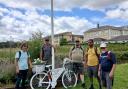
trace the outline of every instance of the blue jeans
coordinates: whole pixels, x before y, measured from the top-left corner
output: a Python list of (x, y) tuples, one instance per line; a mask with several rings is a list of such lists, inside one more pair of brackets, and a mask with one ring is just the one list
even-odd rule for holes
[(112, 89), (113, 77), (112, 80), (109, 76), (109, 73), (111, 72), (107, 72), (101, 71), (101, 78), (102, 82), (101, 80), (103, 86), (107, 87), (107, 89)]
[[(27, 76), (28, 69), (26, 70), (19, 70), (19, 74), (18, 72), (17, 76), (15, 89), (19, 89), (20, 87), (23, 89), (25, 88), (25, 83)], [(21, 87), (20, 84), (20, 82), (21, 83)], [(21, 82), (22, 81), (22, 84)]]

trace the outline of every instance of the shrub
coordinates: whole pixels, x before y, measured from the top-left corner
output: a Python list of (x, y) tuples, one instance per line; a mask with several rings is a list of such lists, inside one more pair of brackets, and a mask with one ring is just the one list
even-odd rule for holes
[(41, 45), (41, 41), (39, 40), (31, 40), (33, 41), (29, 41), (29, 51), (32, 59), (40, 58), (39, 57)]

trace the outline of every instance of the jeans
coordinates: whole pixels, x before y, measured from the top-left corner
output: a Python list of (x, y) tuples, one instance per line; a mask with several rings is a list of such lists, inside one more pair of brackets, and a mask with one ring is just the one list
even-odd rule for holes
[(108, 88), (106, 89), (112, 89), (112, 87), (113, 77), (112, 80), (109, 76), (109, 73), (111, 72), (107, 72), (101, 71), (101, 75), (102, 85), (106, 87)]
[[(25, 88), (25, 83), (27, 76), (28, 69), (26, 70), (19, 70), (19, 74), (18, 72), (17, 76), (15, 89), (20, 89), (20, 87), (23, 89)], [(21, 81), (22, 81), (22, 82), (21, 83)], [(21, 84), (21, 85), (20, 86), (20, 84)]]

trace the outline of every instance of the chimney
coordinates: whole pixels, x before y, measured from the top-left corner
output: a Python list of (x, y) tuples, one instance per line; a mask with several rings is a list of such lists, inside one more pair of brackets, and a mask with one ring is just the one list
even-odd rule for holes
[(99, 23), (97, 23), (97, 27), (99, 30), (100, 25), (99, 27)]

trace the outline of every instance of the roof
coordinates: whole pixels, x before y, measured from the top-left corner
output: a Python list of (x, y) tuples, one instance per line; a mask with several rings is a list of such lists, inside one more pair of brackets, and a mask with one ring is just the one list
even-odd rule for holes
[[(72, 36), (84, 38), (84, 36), (82, 35), (76, 35), (71, 33), (73, 32), (63, 32), (65, 33), (54, 34), (54, 38), (55, 37), (66, 35), (68, 36), (70, 33), (71, 35)], [(45, 36), (47, 37), (43, 37), (45, 38), (49, 38), (51, 36)]]
[(72, 34), (72, 32), (64, 32), (62, 33), (56, 34), (53, 36), (61, 36), (66, 34), (70, 34), (68, 33)]
[(84, 36), (82, 35), (74, 35), (74, 34), (71, 36), (78, 37), (84, 38)]
[(128, 40), (128, 35), (120, 35), (122, 36), (118, 36), (111, 39), (108, 41), (124, 41)]
[(93, 39), (95, 43), (95, 41), (107, 41), (107, 39), (101, 38), (95, 38)]
[[(72, 32), (62, 32), (64, 33), (54, 34), (54, 37), (56, 37), (64, 35), (70, 33), (72, 34)], [(47, 36), (43, 38), (48, 38), (52, 36)]]
[(105, 26), (100, 26), (99, 28), (95, 28), (89, 29), (89, 30), (84, 32), (84, 33), (87, 32), (92, 32), (105, 30), (111, 29), (114, 30), (120, 30), (118, 31), (124, 30), (128, 30), (128, 29), (125, 28), (127, 27), (122, 26), (124, 27), (116, 27), (107, 25)]

